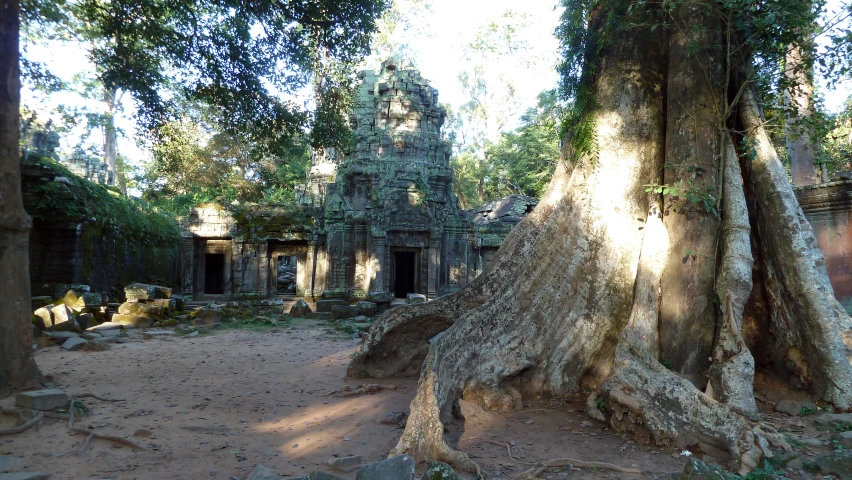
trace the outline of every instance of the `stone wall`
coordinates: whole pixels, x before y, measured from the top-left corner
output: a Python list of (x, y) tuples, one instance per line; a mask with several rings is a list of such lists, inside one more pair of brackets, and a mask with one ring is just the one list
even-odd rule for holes
[(825, 258), (829, 278), (835, 292), (835, 296), (848, 312), (852, 315), (852, 226), (850, 226), (850, 217), (852, 213), (852, 179), (794, 188), (800, 205), (813, 230)]
[(73, 284), (88, 284), (94, 292), (106, 292), (119, 299), (125, 285), (135, 282), (175, 284), (179, 277), (179, 250), (180, 240), (176, 222), (158, 214), (143, 211), (131, 201), (104, 187), (75, 176), (70, 172), (51, 162), (29, 161), (22, 165), (22, 182), (25, 206), (33, 221), (29, 244), (30, 274), (34, 295), (55, 295), (56, 285)]

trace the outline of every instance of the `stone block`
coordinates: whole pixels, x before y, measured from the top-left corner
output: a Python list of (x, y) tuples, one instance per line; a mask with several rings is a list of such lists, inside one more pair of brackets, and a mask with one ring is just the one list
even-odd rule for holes
[(408, 293), (406, 299), (406, 303), (409, 304), (415, 304), (426, 303), (427, 299), (424, 295), (420, 294), (412, 293)]
[(294, 318), (308, 318), (312, 311), (308, 304), (302, 299), (298, 299), (291, 308), (289, 312), (289, 315)]
[(48, 480), (51, 476), (50, 474), (39, 472), (19, 472), (15, 473), (6, 473), (0, 474), (0, 480)]
[(374, 317), (377, 313), (377, 304), (373, 302), (365, 301), (357, 301), (357, 306), (359, 314), (368, 317)]
[(130, 326), (138, 328), (150, 328), (153, 324), (154, 320), (148, 317), (120, 314), (113, 314), (111, 323), (117, 323), (126, 326)]
[(64, 304), (59, 304), (52, 308), (51, 311), (53, 319), (53, 325), (49, 330), (56, 331), (79, 331), (79, 326), (76, 321), (76, 317), (72, 310)]
[(172, 295), (172, 297), (175, 301), (175, 311), (184, 311), (186, 308), (186, 301), (182, 296)]
[(23, 408), (44, 411), (48, 411), (57, 408), (69, 407), (69, 398), (65, 392), (57, 389), (44, 389), (24, 392), (19, 393), (16, 398), (16, 405)]
[(14, 466), (22, 461), (22, 459), (14, 457), (7, 455), (0, 455), (0, 472), (4, 472), (8, 470)]
[(134, 283), (124, 287), (125, 295), (129, 301), (132, 298), (136, 300), (152, 300), (157, 299), (170, 298), (172, 292), (171, 288), (162, 286), (138, 283)]
[(362, 456), (345, 456), (347, 457), (331, 458), (324, 463), (332, 468), (347, 473), (351, 472), (359, 468), (362, 462)]
[(421, 478), (421, 480), (461, 480), (461, 479), (452, 468), (451, 466), (443, 462), (437, 461), (429, 461), (429, 467)]
[(316, 311), (323, 313), (332, 313), (332, 307), (336, 305), (343, 306), (348, 306), (349, 304), (345, 300), (337, 299), (333, 299), (329, 300), (318, 300), (316, 303)]
[(263, 464), (258, 464), (249, 474), (246, 480), (280, 480), (281, 478), (280, 474), (276, 471), (268, 468), (262, 465)]
[(76, 318), (77, 322), (80, 328), (84, 330), (94, 325), (95, 325), (95, 321), (93, 313), (81, 313)]
[(106, 322), (99, 325), (93, 326), (86, 329), (87, 331), (94, 332), (102, 333), (109, 330), (119, 330), (122, 328), (122, 324), (113, 322)]
[(367, 300), (374, 303), (389, 303), (395, 298), (393, 292), (383, 291), (376, 291), (374, 292), (369, 292), (367, 296)]
[(328, 312), (315, 312), (310, 315), (311, 320), (312, 319), (319, 320), (326, 320), (324, 321), (332, 320), (332, 314)]
[(145, 303), (125, 302), (118, 309), (119, 313), (124, 315), (143, 316), (158, 320), (162, 318), (165, 313), (165, 307), (151, 303)]
[(175, 311), (176, 311), (176, 300), (172, 298), (166, 299), (157, 299), (152, 301), (149, 305), (152, 305), (162, 307), (164, 315), (168, 315)]
[(389, 459), (375, 462), (358, 469), (356, 476), (356, 480), (414, 480), (415, 462), (413, 458), (407, 455), (399, 455)]
[(219, 323), (221, 319), (221, 312), (216, 309), (207, 307), (203, 307), (195, 310), (195, 316), (191, 324), (197, 326), (212, 325)]
[(81, 295), (81, 297), (86, 307), (90, 311), (93, 309), (99, 308), (102, 304), (103, 300), (101, 293), (94, 293), (88, 292)]
[(74, 338), (69, 338), (62, 344), (61, 349), (68, 351), (74, 351), (81, 350), (89, 341), (80, 337)]
[(357, 307), (349, 305), (333, 305), (331, 311), (332, 319), (336, 320), (341, 319), (346, 319), (355, 317), (358, 315), (358, 311)]
[(68, 290), (65, 294), (57, 303), (59, 304), (63, 304), (67, 306), (76, 313), (81, 313), (85, 311), (86, 307), (85, 302), (83, 298), (78, 296), (73, 290)]
[(42, 330), (46, 330), (52, 327), (53, 323), (51, 309), (54, 308), (54, 305), (50, 304), (39, 308), (34, 311), (34, 316), (33, 320), (35, 325)]

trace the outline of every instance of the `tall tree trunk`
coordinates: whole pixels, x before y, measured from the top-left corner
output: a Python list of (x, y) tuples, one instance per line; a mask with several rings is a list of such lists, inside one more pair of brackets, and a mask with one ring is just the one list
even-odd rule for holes
[[(569, 168), (559, 167), (539, 207), (512, 231), (482, 276), (454, 294), (420, 305), (392, 309), (378, 319), (348, 369), (351, 376), (385, 376), (421, 373), (406, 429), (391, 454), (411, 453), (418, 459), (437, 459), (474, 472), (479, 467), (454, 445), (444, 428), (459, 399), (477, 402), (485, 409), (508, 410), (519, 407), (525, 395), (562, 394), (587, 389), (602, 393), (610, 426), (634, 438), (681, 448), (699, 442), (702, 450), (729, 462), (740, 474), (753, 470), (772, 447), (790, 449), (781, 436), (759, 421), (753, 394), (754, 357), (769, 358), (777, 370), (837, 407), (847, 409), (852, 401), (852, 373), (846, 348), (852, 347), (852, 322), (833, 297), (823, 259), (767, 135), (750, 84), (732, 73), (743, 67), (719, 52), (721, 25), (708, 23), (686, 2), (674, 16), (686, 27), (669, 37), (640, 17), (630, 29), (613, 29), (590, 83), (595, 100), (583, 125), (591, 125), (592, 153), (578, 159), (564, 151)], [(769, 350), (751, 352), (741, 333), (746, 301), (754, 290), (766, 293), (769, 316), (759, 336), (768, 339), (752, 347)], [(647, 186), (664, 183), (693, 184), (686, 203)], [(746, 134), (757, 155), (740, 163), (734, 148), (743, 138), (732, 138), (733, 125)], [(594, 32), (612, 13), (614, 2), (601, 4), (591, 13), (590, 28)], [(703, 62), (687, 53), (696, 44), (707, 48)], [(762, 275), (751, 275), (754, 257), (759, 259)], [(699, 175), (687, 165), (706, 166)], [(736, 110), (738, 123), (728, 117)]]
[(822, 175), (814, 166), (814, 152), (807, 124), (813, 114), (812, 100), (813, 94), (813, 82), (807, 60), (809, 45), (791, 45), (787, 54), (784, 71), (789, 86), (784, 90), (785, 105), (788, 109), (785, 121), (786, 147), (790, 164), (790, 168), (793, 184), (798, 186), (819, 183)]
[(725, 86), (723, 80), (724, 51), (721, 39), (721, 22), (703, 15), (697, 2), (687, 1), (675, 11), (669, 40), (666, 90), (667, 102), (666, 161), (663, 171), (663, 183), (677, 188), (675, 195), (665, 195), (663, 199), (663, 221), (669, 236), (669, 247), (661, 287), (666, 293), (660, 305), (660, 359), (672, 365), (701, 388), (704, 382), (700, 374), (708, 367), (716, 329), (716, 313), (713, 301), (719, 222), (718, 216), (694, 197), (703, 194), (708, 199), (718, 194), (720, 148), (718, 131)]
[(17, 0), (5, 0), (0, 15), (0, 263), (4, 271), (0, 279), (0, 290), (4, 298), (0, 305), (0, 395), (10, 389), (20, 389), (40, 383), (40, 374), (33, 357), (33, 345), (30, 296), (28, 241), (31, 222), (23, 207), (21, 184), (19, 143), (20, 133), (19, 125), (20, 85), (19, 56), (19, 17), (20, 7)]
[[(113, 87), (104, 86), (103, 92), (104, 92), (103, 100), (107, 107), (103, 129), (103, 143), (104, 159), (108, 169), (107, 185), (123, 184), (119, 180), (116, 164), (117, 156), (117, 134), (115, 124), (115, 115), (117, 107), (116, 102), (116, 93), (117, 89)], [(126, 193), (124, 189), (121, 190)]]

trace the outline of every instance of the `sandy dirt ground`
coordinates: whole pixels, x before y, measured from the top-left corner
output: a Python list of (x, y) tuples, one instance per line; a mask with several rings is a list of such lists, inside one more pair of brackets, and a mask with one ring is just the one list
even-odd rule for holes
[[(373, 381), (406, 388), (351, 398), (331, 398), (324, 393), (361, 382), (345, 378), (346, 366), (359, 341), (331, 330), (321, 322), (304, 320), (292, 327), (261, 330), (224, 329), (193, 337), (165, 335), (146, 338), (140, 330), (129, 334), (130, 342), (101, 352), (66, 352), (54, 346), (41, 349), (35, 354), (42, 372), (52, 376), (56, 386), (73, 395), (86, 392), (124, 400), (111, 403), (85, 398), (89, 413), (75, 424), (103, 433), (122, 436), (151, 447), (152, 451), (140, 451), (95, 438), (81, 456), (77, 454), (86, 436), (70, 432), (62, 421), (46, 419), (39, 429), (0, 438), (0, 453), (25, 459), (12, 470), (49, 472), (54, 479), (244, 479), (259, 462), (280, 472), (285, 478), (320, 469), (351, 480), (356, 474), (333, 471), (324, 462), (335, 457), (361, 455), (366, 463), (385, 458), (403, 431), (395, 426), (379, 423), (393, 411), (407, 412), (416, 387), (416, 378)], [(483, 414), (451, 428), (459, 430), (459, 445), (479, 464), (488, 478), (509, 478), (530, 467), (512, 462), (504, 447), (489, 442), (512, 443), (514, 457), (527, 463), (562, 457), (609, 462), (647, 472), (637, 475), (590, 469), (546, 473), (540, 478), (611, 479), (663, 478), (682, 469), (686, 459), (672, 450), (661, 450), (627, 441), (583, 413), (583, 400), (579, 397), (555, 402), (531, 401), (526, 409), (512, 414)], [(0, 429), (15, 424), (9, 416), (0, 419)], [(6, 398), (0, 402), (10, 407), (15, 399)]]

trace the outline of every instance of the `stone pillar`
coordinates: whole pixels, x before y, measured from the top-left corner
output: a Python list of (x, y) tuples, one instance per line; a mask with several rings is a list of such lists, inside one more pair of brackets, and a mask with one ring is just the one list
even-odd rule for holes
[(195, 256), (194, 245), (195, 241), (194, 237), (191, 236), (182, 238), (181, 261), (181, 293), (186, 296), (192, 296), (194, 293), (193, 288), (195, 276)]
[(303, 253), (299, 253), (297, 267), (296, 290), (296, 296), (312, 296), (313, 281), (314, 277), (315, 248), (315, 244), (311, 243)]
[(386, 239), (384, 236), (373, 236), (374, 250), (374, 256), (373, 263), (374, 267), (372, 282), (370, 289), (372, 291), (387, 291), (387, 283), (386, 276), (389, 270), (388, 265)]
[(433, 232), (433, 234), (430, 238), (428, 253), (428, 263), (427, 298), (434, 298), (438, 296), (438, 290), (440, 286), (439, 278), (441, 262), (441, 244), (440, 233)]

